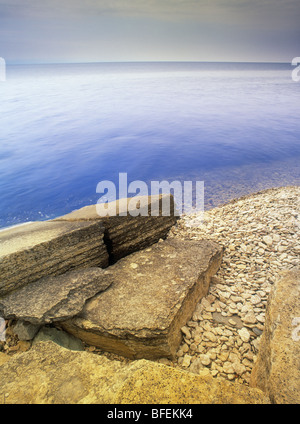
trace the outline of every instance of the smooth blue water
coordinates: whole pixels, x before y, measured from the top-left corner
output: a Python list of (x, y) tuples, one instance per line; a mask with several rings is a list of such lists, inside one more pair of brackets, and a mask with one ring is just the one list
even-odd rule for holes
[(128, 172), (128, 181), (142, 180), (148, 183), (152, 180), (205, 180), (205, 207), (216, 205), (235, 197), (274, 186), (300, 184), (300, 140), (299, 100), (300, 84), (291, 80), (292, 66), (287, 64), (173, 63), (103, 63), (87, 64), (7, 66), (7, 82), (0, 83), (0, 196), (1, 200), (0, 227), (11, 225), (32, 220), (53, 218), (88, 204), (96, 203), (99, 197), (95, 190), (99, 181), (110, 180), (117, 183), (119, 172)]

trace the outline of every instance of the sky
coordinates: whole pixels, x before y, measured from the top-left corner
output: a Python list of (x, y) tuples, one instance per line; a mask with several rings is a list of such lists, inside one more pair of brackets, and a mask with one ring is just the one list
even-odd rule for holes
[(8, 63), (95, 62), (128, 61), (226, 61), (291, 62), (294, 57), (300, 56), (300, 0), (295, 0), (0, 0), (0, 56)]

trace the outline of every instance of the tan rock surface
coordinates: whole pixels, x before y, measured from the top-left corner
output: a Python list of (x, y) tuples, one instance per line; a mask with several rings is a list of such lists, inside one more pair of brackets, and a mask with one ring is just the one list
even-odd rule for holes
[(10, 358), (9, 356), (1, 352), (0, 353), (0, 366), (7, 362)]
[[(99, 216), (97, 212), (97, 205), (87, 206), (56, 219), (55, 221), (67, 221), (71, 222), (82, 221), (100, 221), (105, 228), (105, 239), (112, 263), (129, 254), (149, 246), (166, 237), (169, 230), (176, 222), (179, 216), (176, 216), (174, 200), (172, 195), (161, 195), (159, 196), (140, 196), (132, 198), (121, 199), (107, 204), (107, 210), (110, 216)], [(137, 211), (137, 204), (139, 208), (140, 216), (133, 216)], [(154, 211), (156, 211), (157, 216), (154, 216)], [(163, 215), (166, 211), (166, 216)]]
[(50, 342), (43, 342), (38, 344), (28, 352), (16, 355), (0, 367), (0, 404), (15, 404), (131, 404), (196, 404), (200, 403), (217, 404), (239, 403), (243, 404), (260, 403), (268, 403), (268, 399), (259, 389), (251, 389), (245, 386), (215, 379), (209, 376), (203, 377), (145, 360), (134, 361), (126, 364), (89, 353), (70, 351)]
[(282, 275), (275, 284), (269, 296), (266, 312), (266, 318), (264, 330), (261, 340), (257, 362), (254, 366), (251, 377), (251, 386), (260, 388), (268, 394), (272, 402), (280, 404), (300, 404), (300, 304), (299, 300), (300, 296), (300, 268), (296, 267), (293, 269), (282, 273)]
[(12, 292), (0, 299), (0, 312), (3, 317), (7, 319), (19, 319), (34, 324), (43, 324), (70, 318), (79, 313), (82, 309), (87, 299), (104, 290), (112, 283), (112, 279), (106, 273), (106, 271), (98, 267), (93, 267), (76, 270), (73, 270), (61, 275), (54, 277), (45, 277)]
[(70, 320), (59, 323), (65, 330), (88, 343), (108, 351), (132, 358), (158, 358), (164, 356), (170, 357), (174, 356), (182, 337), (180, 329), (186, 323), (193, 313), (196, 304), (208, 291), (211, 276), (218, 270), (221, 262), (223, 249), (215, 243), (205, 241), (177, 240), (173, 239), (159, 242), (147, 249), (133, 254), (122, 259), (108, 269), (114, 282), (106, 291), (89, 300), (86, 304), (81, 314)]
[(80, 222), (36, 222), (5, 230), (0, 232), (0, 273), (1, 277), (0, 286), (0, 296), (4, 295), (13, 290), (46, 276), (62, 274), (72, 269), (96, 266), (103, 267), (108, 266), (108, 257), (107, 250), (103, 241), (103, 228), (100, 223)]

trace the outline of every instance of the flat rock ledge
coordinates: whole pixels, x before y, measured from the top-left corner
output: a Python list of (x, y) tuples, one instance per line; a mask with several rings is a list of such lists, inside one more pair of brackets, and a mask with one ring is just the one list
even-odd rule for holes
[(251, 375), (251, 386), (259, 388), (266, 392), (273, 403), (280, 404), (300, 404), (300, 306), (299, 302), (300, 294), (300, 267), (294, 267), (292, 270), (284, 271), (281, 276), (275, 284), (269, 296), (266, 312), (266, 318), (264, 330), (261, 340), (259, 354)]
[(269, 403), (267, 396), (258, 389), (251, 388), (235, 383), (215, 379), (210, 376), (204, 377), (183, 371), (174, 369), (161, 364), (145, 360), (139, 360), (126, 364), (86, 352), (76, 352), (65, 349), (52, 342), (40, 342), (29, 351), (15, 356), (0, 366), (0, 404), (265, 404)]
[(46, 222), (37, 222), (8, 229), (0, 232), (0, 296), (3, 296), (16, 289), (45, 277), (61, 275), (73, 269), (91, 267), (108, 267), (108, 253), (103, 240), (104, 234), (104, 228), (100, 222)]
[(6, 319), (13, 319), (22, 320), (35, 325), (42, 325), (70, 318), (78, 314), (82, 309), (87, 299), (108, 288), (112, 283), (112, 278), (101, 268), (93, 267), (84, 269), (70, 271), (62, 275), (55, 277), (45, 277), (10, 293), (0, 299), (0, 315)]
[(170, 229), (176, 222), (179, 217), (177, 214), (173, 195), (164, 194), (155, 196), (137, 196), (133, 198), (127, 198), (108, 203), (105, 208), (107, 216), (100, 216), (97, 211), (98, 205), (87, 206), (55, 219), (54, 222), (66, 221), (69, 222), (100, 222), (104, 229), (104, 239), (108, 252), (111, 264), (132, 253), (143, 249), (157, 242), (161, 239), (165, 239)]
[(203, 240), (199, 241), (170, 239), (156, 243), (151, 247), (127, 256), (108, 268), (106, 273), (111, 276), (113, 283), (108, 289), (87, 301), (81, 313), (72, 319), (64, 321), (58, 324), (65, 330), (89, 344), (120, 355), (131, 358), (147, 358), (174, 357), (182, 338), (181, 327), (185, 325), (192, 315), (196, 305), (202, 297), (207, 294), (211, 278), (218, 270), (222, 260), (223, 248), (213, 242)]

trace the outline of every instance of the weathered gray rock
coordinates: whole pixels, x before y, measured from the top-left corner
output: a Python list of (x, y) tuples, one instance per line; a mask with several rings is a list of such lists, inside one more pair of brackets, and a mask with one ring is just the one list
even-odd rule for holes
[(258, 358), (254, 366), (251, 376), (251, 386), (260, 388), (269, 395), (271, 402), (279, 404), (300, 404), (300, 305), (299, 301), (300, 295), (300, 268), (297, 267), (292, 270), (288, 271), (282, 273), (282, 277), (275, 284), (269, 296), (266, 313), (266, 319), (263, 334), (260, 343)]
[[(97, 212), (97, 205), (93, 205), (82, 208), (64, 216), (55, 219), (55, 221), (67, 221), (71, 222), (86, 221), (100, 221), (105, 228), (105, 242), (107, 246), (111, 263), (115, 262), (121, 258), (129, 254), (149, 246), (155, 243), (161, 238), (165, 238), (171, 227), (176, 223), (177, 219), (173, 195), (160, 195), (158, 196), (142, 196), (131, 198), (121, 199), (107, 204), (107, 212), (111, 216), (99, 216)], [(136, 206), (137, 202), (139, 207), (138, 211), (140, 215), (136, 216), (137, 210)], [(155, 211), (158, 216), (153, 216)]]
[(151, 247), (126, 257), (110, 267), (107, 272), (111, 274), (114, 282), (106, 291), (89, 300), (78, 317), (59, 323), (64, 329), (85, 341), (100, 348), (132, 358), (148, 358), (173, 357), (180, 343), (182, 335), (180, 330), (190, 318), (199, 299), (207, 293), (211, 277), (219, 268), (222, 258), (223, 248), (212, 242), (203, 240), (199, 241), (170, 239), (155, 244)]
[(108, 265), (108, 253), (103, 241), (104, 229), (100, 222), (36, 222), (5, 230), (0, 232), (0, 297), (22, 286), (46, 276), (62, 274), (74, 268), (82, 268), (95, 266), (104, 267)]
[(67, 349), (78, 351), (84, 351), (84, 346), (81, 340), (69, 334), (64, 331), (49, 327), (42, 327), (39, 331), (35, 337), (33, 341), (33, 345), (34, 345), (40, 342), (51, 341), (56, 344)]
[(21, 320), (19, 320), (13, 328), (13, 332), (18, 336), (19, 340), (23, 340), (27, 341), (32, 340), (39, 330), (41, 326), (39, 325), (32, 324), (32, 323)]
[(79, 313), (82, 309), (87, 299), (108, 288), (112, 281), (112, 277), (101, 268), (93, 267), (76, 270), (73, 270), (61, 275), (54, 277), (45, 277), (10, 293), (0, 299), (0, 310), (2, 315), (7, 319), (19, 319), (35, 325), (40, 325), (70, 318)]
[(85, 352), (78, 352), (65, 349), (51, 342), (40, 342), (29, 351), (12, 357), (0, 367), (0, 404), (239, 404), (258, 404), (269, 403), (268, 398), (259, 389), (252, 389), (246, 386), (217, 379), (207, 376), (203, 377), (150, 361), (142, 360), (126, 363), (109, 360), (105, 357)]

